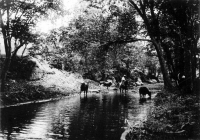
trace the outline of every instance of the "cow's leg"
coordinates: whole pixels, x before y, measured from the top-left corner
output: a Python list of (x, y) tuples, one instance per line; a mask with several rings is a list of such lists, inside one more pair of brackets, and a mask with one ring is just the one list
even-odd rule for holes
[(124, 93), (124, 89), (122, 87), (121, 89), (121, 93), (123, 94)]
[(124, 95), (125, 90), (124, 85), (122, 85), (122, 92)]

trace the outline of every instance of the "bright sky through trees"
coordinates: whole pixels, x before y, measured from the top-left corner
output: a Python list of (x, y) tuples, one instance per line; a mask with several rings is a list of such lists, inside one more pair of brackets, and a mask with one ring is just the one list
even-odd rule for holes
[(59, 28), (61, 26), (67, 26), (71, 20), (72, 20), (74, 15), (74, 11), (79, 5), (79, 0), (63, 0), (64, 8), (66, 11), (67, 9), (68, 14), (64, 15), (64, 17), (61, 17), (59, 18), (55, 21), (54, 22), (50, 20), (43, 20), (37, 23), (37, 25), (36, 30), (44, 33), (48, 33), (51, 30), (55, 28)]
[[(49, 31), (55, 28), (58, 28), (62, 26), (67, 26), (72, 19), (73, 19), (74, 15), (75, 12), (73, 11), (77, 8), (81, 6), (80, 5), (78, 2), (80, 2), (80, 0), (63, 0), (63, 2), (65, 10), (67, 10), (68, 14), (64, 15), (64, 17), (61, 17), (57, 19), (54, 21), (52, 21), (48, 19), (46, 20), (42, 20), (36, 24), (36, 31), (38, 31), (44, 33), (49, 33)], [(1, 35), (0, 38), (0, 54), (5, 54), (5, 50), (3, 42), (3, 39)], [(23, 47), (19, 50), (18, 54), (21, 54), (23, 50), (24, 47)]]

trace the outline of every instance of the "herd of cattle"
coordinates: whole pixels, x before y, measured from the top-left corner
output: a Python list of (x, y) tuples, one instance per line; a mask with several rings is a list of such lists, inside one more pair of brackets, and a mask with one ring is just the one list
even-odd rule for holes
[[(126, 80), (115, 84), (115, 87), (119, 88), (120, 92), (121, 93), (119, 94), (124, 93), (126, 94), (128, 90), (130, 84), (128, 84), (130, 83)], [(140, 99), (143, 98), (147, 97), (146, 96), (146, 94), (148, 95), (151, 100), (151, 92), (147, 89), (149, 88), (142, 86), (144, 87), (140, 87), (139, 90)], [(85, 96), (86, 93), (86, 96), (88, 91), (89, 85), (89, 83), (87, 82), (85, 82), (81, 84), (80, 89), (80, 95), (83, 91)], [(99, 86), (103, 86), (107, 87), (108, 90), (110, 86), (114, 84), (113, 83), (112, 81), (100, 81), (99, 84)]]

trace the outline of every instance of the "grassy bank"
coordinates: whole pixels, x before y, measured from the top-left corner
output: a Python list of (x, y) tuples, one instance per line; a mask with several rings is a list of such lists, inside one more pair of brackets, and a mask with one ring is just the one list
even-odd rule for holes
[(166, 140), (174, 140), (172, 139), (185, 140), (190, 139), (199, 140), (200, 138), (200, 106), (199, 99), (197, 95), (182, 95), (177, 91), (171, 93), (163, 90), (162, 92), (157, 94), (154, 100), (154, 103), (150, 109), (148, 113), (147, 121), (145, 122), (141, 128), (137, 128), (133, 126), (130, 133), (126, 136), (126, 140), (131, 140), (135, 139), (140, 140), (161, 140), (159, 139)]
[(20, 79), (16, 80), (8, 80), (6, 84), (6, 91), (3, 93), (1, 93), (1, 107), (18, 104), (21, 103), (30, 102), (37, 102), (41, 100), (46, 100), (56, 98), (60, 98), (64, 96), (68, 96), (76, 94), (80, 92), (80, 84), (84, 81), (89, 81), (89, 88), (91, 89), (95, 89), (99, 88), (98, 83), (95, 82), (87, 79), (83, 79), (79, 74), (71, 73), (54, 69), (54, 74), (45, 74), (43, 78), (35, 81), (29, 81)]
[(20, 80), (18, 81), (13, 82), (9, 81), (7, 83), (7, 88), (6, 92), (2, 93), (1, 94), (1, 105), (3, 106), (12, 105), (14, 104), (27, 102), (34, 101), (42, 100), (46, 99), (55, 98), (63, 96), (67, 96), (71, 93), (67, 93), (67, 91), (64, 95), (64, 93), (59, 91), (59, 90), (48, 88), (43, 87), (45, 86), (39, 85), (33, 85), (29, 82), (24, 80)]

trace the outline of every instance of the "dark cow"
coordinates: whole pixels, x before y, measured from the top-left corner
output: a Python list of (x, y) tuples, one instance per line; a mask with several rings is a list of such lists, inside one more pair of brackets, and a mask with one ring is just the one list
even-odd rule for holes
[(112, 82), (108, 81), (100, 81), (100, 85), (106, 86), (108, 90), (108, 86), (109, 88), (112, 84)]
[(120, 94), (121, 92), (122, 94), (124, 89), (126, 94), (127, 91), (128, 89), (128, 81), (126, 80), (127, 81), (123, 81), (119, 83)]
[(151, 100), (151, 93), (148, 89), (147, 87), (141, 87), (139, 88), (140, 100), (142, 95), (143, 99), (146, 95), (147, 93), (148, 95)]
[(80, 89), (80, 95), (83, 90), (85, 96), (85, 93), (87, 96), (88, 88), (88, 83), (82, 83)]

